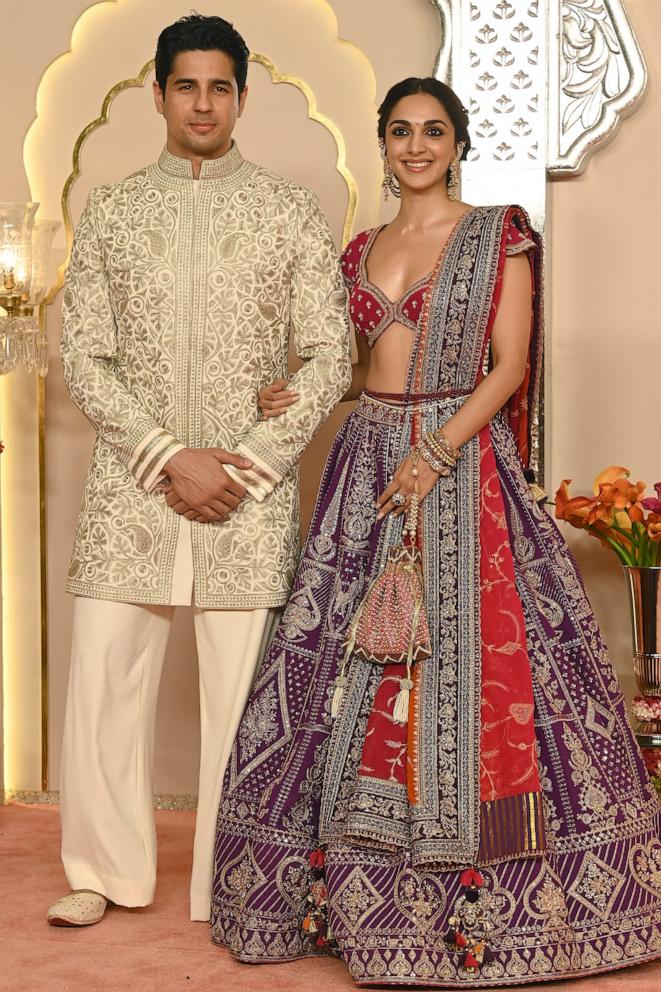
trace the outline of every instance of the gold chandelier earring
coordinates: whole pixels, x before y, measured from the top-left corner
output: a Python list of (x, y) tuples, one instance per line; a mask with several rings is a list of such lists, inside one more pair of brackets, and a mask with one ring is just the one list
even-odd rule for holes
[(382, 186), (385, 200), (389, 199), (390, 192), (397, 198), (401, 198), (401, 192), (400, 185), (385, 154), (385, 148), (382, 143), (381, 148), (383, 159), (383, 164), (384, 174), (382, 182)]
[(449, 166), (447, 176), (447, 189), (449, 200), (456, 200), (459, 194), (460, 172), (460, 160), (465, 146), (463, 142), (457, 146), (457, 151), (454, 159)]

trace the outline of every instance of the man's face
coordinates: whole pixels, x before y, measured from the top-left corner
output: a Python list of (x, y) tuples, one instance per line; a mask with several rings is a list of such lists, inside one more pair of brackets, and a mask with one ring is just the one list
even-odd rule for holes
[(156, 110), (165, 117), (167, 128), (167, 150), (177, 157), (193, 159), (217, 158), (226, 153), (231, 145), (231, 137), (236, 121), (242, 112), (247, 93), (247, 88), (239, 95), (231, 57), (218, 50), (207, 51), (194, 50), (179, 53), (175, 58), (163, 95), (157, 81), (153, 85)]

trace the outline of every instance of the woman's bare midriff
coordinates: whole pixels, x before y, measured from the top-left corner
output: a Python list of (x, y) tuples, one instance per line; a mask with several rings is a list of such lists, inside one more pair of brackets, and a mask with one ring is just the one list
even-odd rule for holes
[(370, 364), (365, 383), (366, 389), (378, 393), (403, 394), (406, 388), (408, 368), (415, 338), (414, 331), (397, 322), (393, 322), (380, 336), (371, 351)]

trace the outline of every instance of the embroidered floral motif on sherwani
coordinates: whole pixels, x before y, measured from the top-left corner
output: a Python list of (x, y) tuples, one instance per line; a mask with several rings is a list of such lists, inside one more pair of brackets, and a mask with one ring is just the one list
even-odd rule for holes
[[(301, 926), (308, 897), (286, 881), (324, 844), (328, 921), (339, 953), (359, 985), (500, 986), (597, 972), (661, 956), (661, 812), (629, 727), (622, 694), (571, 555), (551, 518), (535, 501), (524, 476), (541, 368), (539, 324), (534, 322), (526, 381), (505, 409), (465, 447), (455, 476), (442, 477), (422, 504), (425, 593), (433, 655), (420, 663), (406, 734), (391, 722), (378, 755), (369, 748), (382, 695), (392, 695), (387, 668), (352, 657), (339, 712), (331, 721), (331, 699), (353, 613), (401, 534), (401, 520), (377, 521), (374, 502), (409, 449), (413, 419), (421, 414), (423, 431), (433, 430), (451, 416), (488, 370), (489, 334), (497, 308), (507, 254), (539, 253), (525, 214), (520, 208), (492, 207), (470, 210), (456, 228), (429, 294), (428, 335), (417, 335), (412, 366), (423, 370), (410, 398), (396, 408), (365, 396), (344, 424), (327, 462), (317, 505), (285, 618), (276, 632), (256, 700), (278, 666), (288, 683), (279, 705), (279, 738), (243, 760), (239, 735), (221, 799), (212, 912), (212, 938), (242, 960), (274, 962), (319, 953)], [(263, 874), (238, 893), (226, 882), (227, 867), (248, 862)], [(359, 274), (355, 242), (344, 254), (348, 285)], [(479, 864), (480, 893), (461, 880)], [(417, 778), (413, 795), (402, 772), (403, 756)]]
[[(298, 549), (297, 458), (349, 384), (350, 359), (344, 287), (328, 225), (313, 194), (243, 159), (235, 144), (223, 158), (203, 162), (197, 187), (190, 163), (164, 151), (158, 162), (114, 185), (94, 189), (78, 226), (65, 289), (62, 352), (66, 382), (73, 398), (92, 423), (98, 435), (86, 485), (69, 574), (68, 590), (79, 595), (143, 603), (168, 603), (180, 520), (155, 487), (165, 461), (182, 447), (220, 447), (245, 454), (254, 462), (249, 489), (258, 498), (246, 499), (226, 524), (192, 524), (195, 601), (201, 607), (241, 609), (282, 605), (290, 588)], [(290, 326), (298, 355), (306, 361), (291, 381), (301, 400), (282, 417), (258, 423), (257, 394), (260, 387), (286, 374)]]

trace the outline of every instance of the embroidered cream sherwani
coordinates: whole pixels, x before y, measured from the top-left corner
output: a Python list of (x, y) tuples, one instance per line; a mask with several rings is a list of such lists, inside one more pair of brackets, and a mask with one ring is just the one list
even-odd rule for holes
[[(77, 595), (139, 603), (168, 604), (181, 518), (169, 508), (157, 486), (165, 461), (182, 446), (223, 448), (244, 453), (256, 466), (247, 479), (250, 495), (225, 524), (192, 524), (195, 605), (208, 608), (242, 609), (283, 605), (288, 595), (298, 550), (298, 457), (350, 382), (350, 354), (342, 279), (328, 226), (313, 193), (244, 160), (235, 144), (223, 158), (203, 162), (199, 183), (193, 181), (191, 164), (164, 151), (158, 162), (116, 184), (93, 190), (78, 227), (65, 290), (62, 354), (66, 381), (73, 398), (95, 427), (97, 436), (76, 535), (67, 588)], [(306, 362), (291, 380), (301, 399), (283, 417), (257, 422), (257, 389), (286, 373), (290, 326), (297, 354)]]

